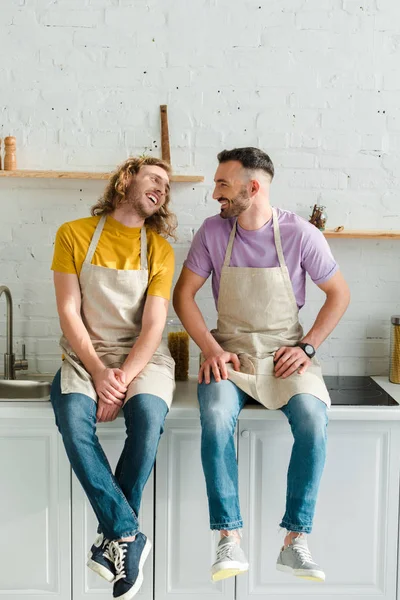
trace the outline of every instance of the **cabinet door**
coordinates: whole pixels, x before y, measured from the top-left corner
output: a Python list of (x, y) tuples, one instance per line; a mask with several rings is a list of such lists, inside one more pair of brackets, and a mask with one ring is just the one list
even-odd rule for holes
[(314, 558), (326, 572), (325, 584), (307, 582), (277, 571), (275, 565), (284, 532), (278, 533), (278, 527), (285, 508), (286, 477), (292, 442), (288, 424), (282, 414), (282, 419), (266, 422), (240, 421), (239, 452), (240, 487), (245, 530), (244, 541), (249, 558), (250, 570), (248, 575), (237, 580), (237, 600), (265, 597), (282, 600), (307, 597), (323, 600), (336, 600), (339, 596), (351, 600), (395, 600), (396, 592), (399, 474), (398, 476), (399, 432), (395, 427), (387, 423), (333, 421), (328, 428), (328, 457), (321, 485), (313, 533), (309, 537), (309, 545)]
[(71, 571), (70, 558), (70, 469), (64, 453), (61, 440), (52, 418), (9, 418), (3, 418), (0, 423), (0, 479), (1, 483), (0, 508), (0, 598), (22, 600), (27, 598), (69, 600)]
[[(96, 537), (98, 523), (90, 504), (85, 495), (77, 478), (73, 475), (72, 487), (73, 499), (72, 503), (73, 545), (73, 600), (81, 600), (91, 598), (111, 598), (113, 585), (102, 578), (86, 567), (87, 554)], [(116, 421), (102, 425), (98, 429), (99, 439), (113, 469), (115, 468), (122, 450), (125, 438), (125, 428), (123, 419), (119, 417)], [(153, 498), (153, 475), (151, 475), (144, 490), (140, 514), (140, 528), (149, 538), (153, 544), (154, 503)], [(144, 570), (144, 581), (141, 589), (137, 597), (146, 600), (153, 600), (153, 550), (146, 562)]]
[(198, 420), (167, 419), (166, 428), (161, 441), (156, 464), (156, 532), (155, 565), (155, 600), (185, 600), (193, 597), (211, 600), (234, 599), (234, 580), (228, 580), (215, 584), (210, 579), (210, 568), (215, 559), (215, 548), (218, 535), (210, 532), (206, 490), (200, 456), (200, 428)]

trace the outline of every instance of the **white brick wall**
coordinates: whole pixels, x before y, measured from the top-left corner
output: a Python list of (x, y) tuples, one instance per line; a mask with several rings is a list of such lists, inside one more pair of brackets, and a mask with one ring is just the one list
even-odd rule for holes
[[(311, 205), (318, 201), (327, 205), (330, 227), (400, 229), (400, 72), (398, 67), (400, 42), (400, 3), (396, 0), (247, 0), (233, 3), (229, 0), (59, 0), (4, 0), (1, 11), (0, 40), (1, 67), (0, 136), (17, 135), (20, 168), (104, 170), (111, 169), (128, 155), (146, 151), (160, 155), (159, 104), (168, 103), (172, 157), (176, 172), (204, 173), (205, 184), (173, 184), (173, 200), (180, 222), (180, 240), (176, 247), (178, 274), (194, 231), (216, 209), (210, 193), (217, 152), (226, 146), (257, 145), (271, 153), (277, 173), (272, 192), (273, 203), (308, 217)], [(32, 371), (53, 372), (59, 364), (57, 344), (59, 329), (49, 268), (55, 231), (62, 222), (85, 216), (101, 192), (105, 182), (1, 179), (0, 184), (0, 284), (9, 284), (14, 296), (16, 353), (25, 341)], [(399, 241), (331, 240), (331, 246), (352, 289), (353, 300), (346, 317), (320, 351), (326, 373), (387, 373), (390, 314), (400, 313)], [(307, 307), (301, 312), (306, 326), (311, 324), (324, 298), (320, 291), (310, 284)], [(210, 325), (216, 321), (209, 286), (200, 293), (200, 303)], [(4, 352), (5, 312), (3, 300), (0, 304), (0, 352)], [(193, 346), (191, 370), (195, 373), (198, 354)]]

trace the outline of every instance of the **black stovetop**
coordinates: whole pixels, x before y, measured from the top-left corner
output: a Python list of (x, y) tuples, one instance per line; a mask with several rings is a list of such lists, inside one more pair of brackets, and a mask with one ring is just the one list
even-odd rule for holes
[(398, 402), (393, 398), (370, 377), (366, 376), (323, 376), (328, 389), (331, 399), (333, 405), (366, 406), (398, 406)]

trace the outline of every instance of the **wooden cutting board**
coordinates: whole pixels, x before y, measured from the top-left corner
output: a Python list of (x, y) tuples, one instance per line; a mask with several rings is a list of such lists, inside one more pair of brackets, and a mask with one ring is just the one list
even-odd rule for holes
[(167, 105), (160, 105), (161, 123), (161, 143), (162, 159), (171, 164), (170, 146), (169, 137), (168, 118), (167, 109)]

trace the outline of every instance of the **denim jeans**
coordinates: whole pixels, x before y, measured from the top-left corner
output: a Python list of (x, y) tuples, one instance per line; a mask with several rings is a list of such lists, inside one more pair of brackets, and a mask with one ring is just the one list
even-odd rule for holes
[[(239, 413), (250, 397), (229, 380), (216, 381), (212, 379), (210, 384), (201, 383), (198, 387), (198, 395), (202, 428), (201, 455), (208, 496), (211, 529), (222, 530), (232, 530), (241, 528), (243, 523), (240, 511), (238, 492), (238, 473), (234, 440), (234, 433)], [(280, 409), (288, 419), (294, 439), (287, 478), (286, 510), (280, 526), (290, 531), (311, 533), (313, 520), (320, 481), (325, 462), (327, 436), (326, 431), (328, 422), (326, 405), (313, 395), (299, 394), (292, 397), (287, 405)]]
[(98, 519), (99, 529), (107, 538), (112, 540), (135, 535), (139, 531), (138, 516), (143, 490), (153, 467), (168, 408), (166, 403), (159, 397), (149, 394), (139, 394), (127, 400), (123, 408), (127, 437), (114, 475), (96, 433), (96, 415), (97, 405), (92, 398), (80, 393), (61, 394), (60, 370), (54, 378), (51, 390), (51, 400), (55, 414), (57, 426), (62, 436), (66, 451), (73, 470), (80, 482)]

